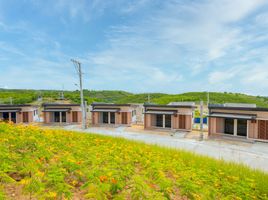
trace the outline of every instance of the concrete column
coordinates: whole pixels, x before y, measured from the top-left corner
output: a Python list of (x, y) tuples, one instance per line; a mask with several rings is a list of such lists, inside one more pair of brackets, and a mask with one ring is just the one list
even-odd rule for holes
[(108, 124), (110, 124), (111, 117), (110, 116), (110, 112), (108, 112)]
[(251, 121), (247, 120), (247, 139), (249, 139), (249, 132), (250, 122)]
[(60, 123), (62, 123), (62, 112), (60, 112)]
[(163, 115), (163, 128), (165, 128), (165, 115)]
[(234, 136), (237, 136), (237, 119), (234, 119)]
[(11, 122), (11, 113), (9, 111), (9, 122)]

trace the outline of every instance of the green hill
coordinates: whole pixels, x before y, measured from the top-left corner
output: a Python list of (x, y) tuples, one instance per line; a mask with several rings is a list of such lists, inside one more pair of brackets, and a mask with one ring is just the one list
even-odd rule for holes
[[(100, 102), (123, 103), (143, 103), (148, 102), (148, 93), (135, 94), (123, 91), (112, 91), (106, 90), (100, 91), (88, 90), (84, 90), (84, 94), (85, 98), (89, 104), (93, 102)], [(12, 98), (12, 102), (15, 104), (31, 103), (37, 100), (38, 96), (42, 96), (43, 101), (54, 101), (58, 99), (61, 91), (51, 90), (10, 90), (0, 89), (0, 103), (10, 103), (10, 98)], [(260, 107), (268, 107), (268, 97), (245, 95), (247, 94), (233, 93), (226, 93), (212, 92), (209, 93), (210, 103), (249, 103), (256, 104)], [(161, 104), (166, 104), (170, 102), (183, 101), (193, 101), (199, 103), (201, 99), (207, 104), (207, 92), (187, 92), (189, 93), (177, 94), (151, 93), (149, 94), (150, 98), (150, 102)], [(80, 103), (80, 95), (79, 91), (64, 91), (64, 98), (72, 102)]]

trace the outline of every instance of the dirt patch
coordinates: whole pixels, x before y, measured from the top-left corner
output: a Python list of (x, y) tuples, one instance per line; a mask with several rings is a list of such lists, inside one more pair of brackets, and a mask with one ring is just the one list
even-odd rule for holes
[(8, 184), (4, 186), (4, 190), (5, 196), (8, 198), (6, 199), (13, 200), (27, 200), (31, 199), (32, 200), (36, 200), (36, 198), (32, 197), (29, 195), (27, 195), (23, 193), (23, 189), (21, 185), (15, 184)]

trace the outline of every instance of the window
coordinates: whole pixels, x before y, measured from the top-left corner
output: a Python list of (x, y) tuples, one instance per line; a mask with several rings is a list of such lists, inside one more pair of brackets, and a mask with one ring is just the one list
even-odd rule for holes
[(11, 121), (14, 123), (16, 123), (16, 112), (11, 112)]
[(102, 115), (102, 123), (107, 123), (108, 125), (108, 112), (103, 112)]
[(61, 115), (62, 113), (62, 122), (67, 122), (67, 116), (66, 112), (62, 112)]
[(159, 114), (156, 114), (156, 126), (159, 127), (163, 127), (163, 115)]
[(3, 117), (3, 121), (9, 121), (9, 113), (8, 112), (4, 112), (2, 116)]
[(165, 115), (165, 128), (171, 128), (171, 115)]
[(60, 112), (54, 112), (54, 122), (58, 122), (56, 123), (60, 122)]
[(246, 138), (247, 134), (247, 120), (239, 119), (237, 121), (237, 135), (240, 136), (245, 136)]
[(224, 133), (227, 134), (233, 135), (234, 133), (234, 119), (226, 118), (225, 121), (225, 129)]
[(115, 113), (114, 112), (110, 112), (110, 122), (111, 124), (115, 124)]

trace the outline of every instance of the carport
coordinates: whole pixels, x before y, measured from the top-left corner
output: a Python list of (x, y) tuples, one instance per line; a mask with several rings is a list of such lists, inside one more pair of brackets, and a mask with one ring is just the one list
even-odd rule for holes
[(245, 115), (241, 114), (223, 113), (213, 113), (208, 116), (213, 119), (214, 118), (216, 122), (216, 129), (218, 133), (220, 133), (228, 135), (239, 136), (244, 137), (248, 137), (248, 131), (249, 127), (248, 122), (253, 121), (251, 120), (256, 120), (256, 115)]
[(144, 113), (146, 114), (150, 114), (152, 119), (152, 127), (160, 128), (164, 128), (171, 129), (172, 125), (172, 115), (173, 115), (177, 112), (176, 110), (172, 111), (159, 111), (155, 110), (151, 111), (149, 110)]

